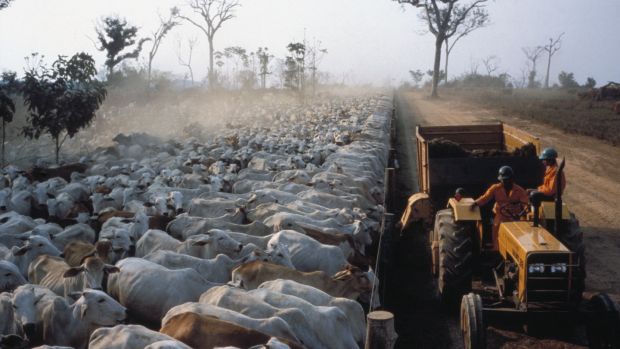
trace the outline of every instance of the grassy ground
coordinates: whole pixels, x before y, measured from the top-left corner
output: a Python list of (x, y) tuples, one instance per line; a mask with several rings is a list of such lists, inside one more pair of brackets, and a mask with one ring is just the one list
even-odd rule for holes
[(615, 114), (612, 110), (614, 101), (595, 101), (578, 99), (576, 94), (561, 90), (515, 90), (511, 93), (506, 93), (501, 90), (479, 89), (453, 89), (445, 88), (439, 91), (441, 95), (451, 98), (462, 98), (468, 101), (476, 103), (487, 108), (497, 109), (503, 115), (515, 115), (549, 124), (568, 132), (586, 135), (607, 141), (614, 145), (620, 145), (620, 115)]

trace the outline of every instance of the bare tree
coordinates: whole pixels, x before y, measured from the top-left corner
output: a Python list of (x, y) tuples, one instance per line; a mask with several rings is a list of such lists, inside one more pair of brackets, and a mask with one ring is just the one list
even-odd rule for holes
[(311, 76), (310, 76), (312, 87), (312, 92), (313, 96), (316, 93), (317, 75), (318, 66), (324, 57), (328, 52), (326, 48), (321, 48), (321, 41), (316, 41), (315, 39), (314, 45), (308, 48), (309, 64), (311, 65), (308, 67), (311, 72)]
[(240, 6), (238, 0), (189, 0), (188, 5), (193, 12), (199, 15), (204, 23), (202, 23), (180, 13), (179, 17), (189, 22), (201, 30), (207, 37), (209, 45), (209, 59), (208, 78), (210, 87), (215, 83), (214, 64), (214, 38), (217, 32), (226, 21), (234, 18), (234, 9)]
[(261, 88), (264, 89), (266, 88), (266, 76), (272, 73), (269, 70), (269, 62), (275, 57), (269, 53), (267, 47), (259, 47), (256, 53), (258, 57), (259, 61), (259, 73), (261, 80)]
[(426, 21), (428, 26), (428, 30), (435, 36), (435, 51), (431, 97), (435, 98), (438, 97), (437, 87), (440, 80), (441, 49), (446, 39), (453, 37), (470, 16), (478, 10), (484, 8), (484, 3), (488, 0), (473, 0), (463, 4), (463, 0), (392, 0), (402, 4), (409, 4), (416, 7), (421, 7), (425, 10), (422, 16)]
[(482, 62), (484, 66), (488, 76), (491, 76), (494, 72), (498, 70), (499, 59), (496, 55), (492, 55), (482, 59)]
[(457, 29), (456, 33), (452, 37), (453, 39), (450, 45), (450, 38), (446, 36), (445, 43), (445, 62), (444, 66), (445, 76), (445, 82), (448, 83), (448, 69), (449, 57), (456, 43), (462, 38), (466, 36), (475, 30), (484, 27), (490, 23), (488, 11), (484, 8), (480, 7), (472, 10), (469, 16), (465, 20)]
[(556, 53), (561, 49), (561, 41), (564, 34), (565, 33), (561, 33), (556, 39), (550, 38), (548, 44), (541, 47), (546, 53), (547, 51), (548, 59), (544, 87), (547, 88), (549, 87), (549, 76), (550, 72), (551, 60), (552, 56)]
[(178, 63), (182, 66), (187, 68), (192, 84), (192, 88), (194, 85), (194, 76), (192, 66), (192, 61), (193, 51), (195, 46), (197, 42), (197, 37), (187, 39), (188, 45), (188, 50), (187, 59), (182, 57), (182, 44), (180, 39), (178, 39), (177, 44), (178, 48), (177, 49), (177, 55)]
[(528, 81), (527, 88), (533, 88), (537, 87), (536, 78), (536, 63), (543, 51), (542, 47), (523, 47), (522, 50), (525, 55), (527, 59), (528, 71), (528, 78), (527, 76)]
[(179, 12), (178, 8), (174, 7), (170, 9), (169, 17), (165, 19), (160, 16), (160, 24), (156, 31), (151, 34), (152, 47), (148, 54), (147, 78), (147, 82), (150, 87), (152, 75), (152, 63), (156, 55), (161, 43), (166, 35), (168, 34), (171, 29), (180, 24), (177, 19)]

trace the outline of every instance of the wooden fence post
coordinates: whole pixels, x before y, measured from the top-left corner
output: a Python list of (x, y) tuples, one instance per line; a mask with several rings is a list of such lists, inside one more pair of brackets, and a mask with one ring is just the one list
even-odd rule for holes
[(394, 316), (392, 313), (385, 311), (376, 311), (368, 313), (367, 317), (367, 325), (365, 349), (392, 349), (398, 337), (394, 329)]

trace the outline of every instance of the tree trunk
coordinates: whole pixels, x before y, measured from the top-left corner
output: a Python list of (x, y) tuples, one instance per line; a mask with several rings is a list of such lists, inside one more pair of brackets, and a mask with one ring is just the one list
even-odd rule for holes
[(1, 149), (2, 153), (2, 160), (1, 164), (3, 169), (5, 165), (5, 143), (6, 131), (5, 133), (6, 126), (6, 122), (3, 118), (2, 125), (2, 145)]
[(431, 98), (438, 98), (438, 94), (437, 90), (439, 81), (441, 57), (441, 50), (443, 42), (443, 37), (437, 37), (436, 42), (435, 48), (434, 69), (433, 74), (432, 85)]
[(549, 54), (548, 57), (548, 62), (546, 75), (545, 80), (545, 88), (549, 88), (549, 78), (550, 70), (551, 58), (551, 54)]
[(59, 136), (53, 138), (55, 138), (55, 154), (56, 164), (59, 164), (59, 153), (60, 149)]
[(450, 50), (449, 49), (448, 41), (446, 38), (445, 43), (445, 65), (444, 63), (445, 68), (444, 69), (445, 77), (444, 81), (446, 85), (448, 82), (448, 66)]
[(209, 47), (209, 67), (208, 72), (209, 88), (212, 88), (215, 84), (214, 69), (213, 64), (214, 66), (214, 53), (213, 40), (213, 36), (209, 36), (211, 37), (208, 37)]
[(147, 91), (151, 91), (150, 90), (152, 75), (152, 65), (153, 57), (149, 57), (147, 75)]

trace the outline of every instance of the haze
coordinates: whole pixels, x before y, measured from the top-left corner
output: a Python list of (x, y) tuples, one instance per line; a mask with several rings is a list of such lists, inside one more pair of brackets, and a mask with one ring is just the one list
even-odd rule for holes
[[(392, 0), (242, 0), (235, 19), (226, 23), (216, 37), (215, 50), (231, 46), (241, 46), (252, 52), (259, 46), (267, 46), (276, 57), (284, 58), (288, 42), (306, 40), (310, 43), (317, 39), (329, 52), (319, 66), (320, 70), (329, 72), (332, 81), (353, 84), (395, 85), (409, 79), (408, 71), (419, 69), (425, 71), (432, 68), (433, 36), (422, 33), (424, 26), (411, 6), (402, 7)], [(481, 59), (495, 54), (500, 60), (500, 70), (518, 79), (526, 62), (521, 47), (542, 45), (550, 38), (565, 32), (562, 48), (554, 57), (550, 81), (556, 82), (559, 71), (573, 72), (577, 81), (582, 84), (587, 77), (594, 77), (599, 85), (612, 81), (620, 81), (620, 71), (617, 64), (620, 49), (617, 44), (617, 17), (620, 12), (620, 3), (616, 0), (598, 0), (594, 2), (571, 0), (499, 0), (488, 4), (492, 24), (471, 34), (458, 43), (451, 56), (449, 72), (451, 78), (468, 71), (478, 63), (482, 72)], [(145, 36), (157, 27), (159, 11), (164, 16), (171, 6), (184, 6), (183, 0), (82, 1), (78, 0), (15, 0), (8, 9), (0, 11), (0, 70), (24, 71), (24, 57), (35, 51), (52, 58), (58, 54), (71, 55), (82, 50), (91, 53), (102, 68), (105, 55), (94, 48), (95, 22), (105, 15), (118, 14), (140, 28), (140, 36)], [(165, 39), (154, 63), (155, 70), (170, 71), (182, 76), (185, 70), (177, 63), (176, 52), (178, 38), (198, 37), (199, 41), (194, 58), (194, 72), (200, 80), (205, 76), (208, 63), (206, 38), (194, 27), (184, 23)], [(544, 62), (543, 58), (539, 62), (539, 72), (543, 71)]]

